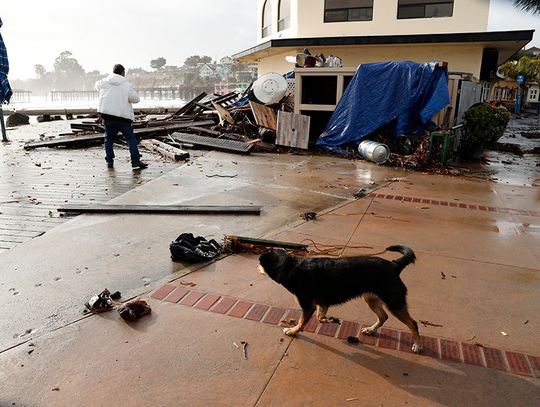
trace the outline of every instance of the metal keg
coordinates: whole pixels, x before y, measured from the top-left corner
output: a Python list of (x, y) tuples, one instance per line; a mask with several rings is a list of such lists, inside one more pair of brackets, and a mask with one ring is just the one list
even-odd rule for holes
[(382, 164), (386, 162), (390, 156), (390, 152), (389, 148), (384, 144), (373, 141), (368, 140), (362, 141), (359, 145), (358, 150), (362, 157), (367, 160), (374, 162), (378, 164)]

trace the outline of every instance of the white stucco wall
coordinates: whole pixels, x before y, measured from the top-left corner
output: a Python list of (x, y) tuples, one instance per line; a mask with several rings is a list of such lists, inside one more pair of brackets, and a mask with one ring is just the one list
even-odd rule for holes
[(291, 0), (291, 28), (281, 32), (277, 32), (278, 0), (267, 0), (273, 6), (272, 21), (272, 34), (264, 39), (261, 35), (262, 27), (262, 8), (265, 0), (258, 0), (258, 43), (264, 42), (272, 38), (293, 38), (347, 36), (382, 35), (477, 32), (487, 31), (489, 12), (489, 0), (454, 0), (453, 17), (406, 19), (397, 19), (398, 0), (374, 0), (373, 17), (372, 21), (324, 23), (324, 6), (325, 0)]

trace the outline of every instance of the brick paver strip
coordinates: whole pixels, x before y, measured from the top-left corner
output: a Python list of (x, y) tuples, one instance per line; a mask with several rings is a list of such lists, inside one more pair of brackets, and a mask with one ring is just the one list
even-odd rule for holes
[(452, 340), (444, 339), (440, 339), (441, 355), (442, 359), (461, 362), (462, 360), (458, 342)]
[[(368, 345), (372, 345), (372, 346), (376, 345), (378, 338), (376, 335), (366, 335), (360, 332), (358, 336), (359, 339), (361, 343)], [(361, 328), (366, 328), (371, 326), (372, 325), (365, 324), (361, 326), (363, 327)]]
[(346, 321), (341, 321), (341, 324), (338, 336), (339, 339), (346, 339), (350, 336), (356, 336), (358, 332), (359, 326), (359, 324), (354, 322)]
[(493, 368), (501, 370), (507, 370), (503, 354), (500, 350), (488, 347), (482, 347), (483, 351), (486, 362), (486, 367)]
[(249, 312), (245, 317), (245, 319), (256, 321), (260, 321), (269, 308), (268, 306), (261, 304), (256, 304)]
[(202, 292), (194, 291), (192, 291), (184, 297), (179, 303), (179, 304), (183, 305), (192, 306), (198, 302), (202, 297), (206, 295), (206, 293)]
[(396, 200), (404, 202), (420, 203), (438, 205), (442, 206), (466, 209), (478, 211), (507, 213), (528, 216), (539, 217), (540, 213), (536, 211), (532, 211), (512, 208), (499, 208), (482, 205), (464, 203), (460, 203), (436, 200), (426, 198), (416, 197), (400, 196), (380, 194), (368, 194), (369, 198), (378, 199)]
[(175, 289), (168, 295), (164, 299), (164, 301), (173, 303), (177, 303), (186, 295), (191, 291), (184, 287), (178, 287)]
[(216, 294), (209, 294), (200, 301), (195, 305), (195, 308), (204, 309), (204, 310), (208, 310), (220, 299), (220, 295)]
[(413, 353), (412, 348), (412, 346), (414, 342), (413, 335), (409, 332), (401, 332), (400, 335), (399, 350), (404, 352)]
[(229, 310), (238, 300), (233, 298), (223, 297), (218, 303), (215, 307), (213, 307), (211, 311), (217, 313), (222, 314), (226, 314)]
[(479, 347), (475, 345), (466, 343), (461, 343), (463, 354), (463, 358), (465, 363), (467, 364), (480, 366), (484, 366), (481, 355)]
[(379, 331), (379, 337), (378, 346), (380, 347), (397, 350), (398, 348), (398, 338), (399, 336), (398, 331), (392, 329), (382, 328)]
[(269, 324), (275, 325), (279, 324), (282, 318), (286, 311), (286, 310), (282, 308), (272, 307), (264, 319), (263, 322)]
[(506, 351), (506, 357), (511, 371), (515, 374), (527, 376), (532, 376), (531, 369), (530, 369), (525, 355), (513, 352)]
[(301, 311), (299, 310), (288, 310), (288, 311), (284, 318), (282, 318), (280, 322), (280, 326), (289, 327), (296, 325), (301, 315)]
[[(301, 310), (288, 310), (263, 304), (227, 297), (221, 297), (219, 294), (195, 291), (191, 291), (183, 287), (178, 287), (172, 284), (167, 284), (154, 292), (150, 297), (167, 302), (176, 303), (238, 318), (244, 318), (269, 324), (284, 326), (294, 326), (300, 317)], [(423, 336), (424, 349), (422, 353), (424, 356), (433, 357), (460, 363), (497, 369), (524, 376), (540, 378), (540, 357), (516, 352), (478, 346), (466, 342), (459, 343), (452, 339)], [(375, 336), (363, 335), (358, 329), (371, 326), (350, 321), (341, 321), (341, 325), (335, 323), (319, 324), (315, 314), (305, 327), (304, 332), (314, 333), (319, 326), (318, 334), (328, 336), (344, 339), (357, 334), (361, 344), (393, 349), (410, 353), (413, 342), (413, 338), (410, 332), (387, 328), (381, 328), (380, 333)], [(288, 320), (293, 320), (292, 325)]]
[(421, 336), (422, 339), (424, 347), (423, 353), (427, 356), (436, 358), (440, 358), (439, 343), (438, 338), (426, 336)]
[(540, 357), (535, 356), (527, 355), (527, 357), (530, 363), (533, 370), (534, 375), (538, 378), (540, 378)]
[(168, 285), (163, 286), (156, 291), (151, 295), (151, 297), (157, 300), (162, 300), (170, 293), (176, 288), (176, 286), (171, 284), (166, 284)]
[(335, 323), (323, 323), (320, 328), (318, 332), (318, 334), (324, 335), (327, 336), (334, 337), (339, 328), (339, 324)]
[(304, 331), (306, 332), (313, 333), (316, 331), (318, 323), (318, 321), (315, 315), (314, 314), (306, 325), (305, 324)]
[(229, 312), (227, 315), (238, 318), (243, 318), (246, 313), (253, 304), (254, 303), (250, 302), (240, 300)]

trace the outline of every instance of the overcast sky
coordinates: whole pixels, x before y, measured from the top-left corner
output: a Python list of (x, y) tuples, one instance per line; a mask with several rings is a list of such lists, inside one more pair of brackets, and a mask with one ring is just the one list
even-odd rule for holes
[[(122, 63), (128, 68), (139, 67), (150, 69), (149, 60), (165, 56), (168, 65), (182, 65), (186, 57), (196, 54), (208, 55), (214, 58), (232, 54), (256, 45), (256, 0), (242, 0), (94, 0), (87, 2), (72, 0), (1, 0), (0, 16), (4, 23), (1, 32), (6, 44), (11, 65), (10, 78), (15, 79), (34, 77), (34, 64), (42, 64), (50, 71), (55, 58), (64, 50), (71, 51), (87, 72), (96, 69), (102, 72), (109, 72), (114, 63)], [(489, 30), (536, 29), (535, 39), (531, 45), (540, 46), (540, 17), (519, 12), (513, 8), (511, 0), (491, 0), (491, 6)]]

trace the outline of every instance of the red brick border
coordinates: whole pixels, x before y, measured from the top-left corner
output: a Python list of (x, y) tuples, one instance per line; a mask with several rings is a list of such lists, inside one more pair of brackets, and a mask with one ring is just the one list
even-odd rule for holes
[(540, 212), (512, 208), (492, 207), (481, 205), (465, 203), (442, 201), (428, 198), (412, 197), (381, 194), (372, 192), (367, 195), (369, 197), (375, 199), (397, 200), (403, 202), (428, 204), (442, 206), (479, 211), (490, 212), (495, 212), (513, 215), (540, 217)]
[[(164, 302), (173, 303), (229, 316), (277, 326), (290, 326), (289, 320), (297, 321), (301, 314), (299, 310), (289, 310), (264, 304), (228, 297), (221, 296), (220, 294), (189, 290), (184, 287), (177, 287), (172, 284), (167, 284), (154, 292), (150, 297)], [(540, 357), (512, 351), (507, 351), (490, 347), (477, 346), (469, 343), (456, 341), (452, 339), (423, 336), (424, 346), (423, 356), (454, 362), (501, 370), (510, 373), (523, 376), (540, 378)], [(329, 337), (336, 337), (343, 340), (353, 335), (359, 339), (360, 344), (375, 346), (411, 353), (411, 348), (413, 341), (412, 335), (407, 331), (402, 331), (390, 328), (381, 328), (379, 333), (374, 336), (367, 336), (361, 333), (360, 329), (370, 325), (349, 321), (343, 321), (339, 324), (335, 323), (320, 324), (314, 315), (305, 327), (304, 332), (315, 333)]]

